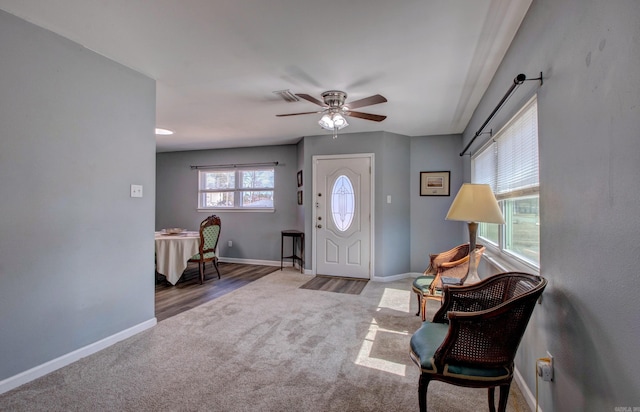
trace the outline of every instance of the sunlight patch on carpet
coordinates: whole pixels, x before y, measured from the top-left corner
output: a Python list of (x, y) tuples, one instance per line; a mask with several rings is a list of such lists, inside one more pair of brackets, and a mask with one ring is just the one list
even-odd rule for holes
[(380, 350), (376, 346), (386, 346), (382, 340), (394, 339), (394, 335), (407, 336), (409, 332), (402, 332), (381, 328), (378, 325), (375, 319), (372, 319), (367, 335), (362, 344), (357, 357), (354, 363), (358, 365), (366, 367), (401, 376), (406, 376), (406, 365), (395, 362), (373, 355), (375, 351), (384, 353), (384, 349)]
[(379, 311), (383, 308), (393, 309), (393, 310), (405, 312), (410, 314), (411, 291), (396, 289), (386, 287), (384, 291), (377, 309)]

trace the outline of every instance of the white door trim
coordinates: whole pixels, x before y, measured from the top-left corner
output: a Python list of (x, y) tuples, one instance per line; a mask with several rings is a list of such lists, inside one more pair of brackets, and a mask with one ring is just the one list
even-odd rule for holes
[(369, 158), (371, 167), (370, 186), (370, 212), (371, 216), (370, 221), (370, 261), (369, 280), (373, 279), (375, 272), (375, 261), (374, 257), (375, 241), (375, 161), (375, 153), (362, 153), (358, 154), (319, 155), (312, 156), (312, 189), (311, 196), (312, 220), (311, 224), (312, 234), (312, 274), (317, 275), (317, 230), (316, 226), (317, 216), (317, 209), (315, 206), (315, 195), (316, 190), (315, 186), (316, 178), (316, 161), (320, 160), (358, 158)]

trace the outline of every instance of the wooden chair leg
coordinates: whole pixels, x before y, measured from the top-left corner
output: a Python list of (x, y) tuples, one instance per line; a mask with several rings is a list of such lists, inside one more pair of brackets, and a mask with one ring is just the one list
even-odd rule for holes
[(204, 262), (202, 262), (202, 263), (197, 266), (199, 266), (200, 284), (203, 284), (204, 280)]
[(421, 303), (422, 322), (426, 321), (426, 306), (427, 298), (424, 296), (422, 296)]
[(219, 280), (221, 278), (219, 270), (217, 263), (217, 259), (214, 259), (213, 262), (213, 264), (215, 268), (218, 275)]
[(491, 412), (495, 412), (495, 387), (491, 387), (489, 388), (488, 389), (488, 397), (489, 411)]
[(421, 313), (421, 294), (420, 294), (416, 292), (416, 294), (418, 302), (418, 313), (417, 311), (416, 316), (419, 316)]
[(500, 395), (498, 409), (499, 412), (505, 412), (506, 410), (507, 402), (509, 394), (510, 386), (510, 382), (509, 384), (503, 385), (500, 386)]
[(420, 375), (419, 382), (419, 406), (420, 412), (427, 412), (427, 392), (428, 386), (430, 382), (428, 375), (424, 373)]

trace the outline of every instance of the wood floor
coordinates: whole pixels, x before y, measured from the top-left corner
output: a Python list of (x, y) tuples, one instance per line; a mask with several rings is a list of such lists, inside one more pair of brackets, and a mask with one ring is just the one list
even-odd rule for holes
[(204, 285), (199, 283), (198, 265), (191, 262), (182, 277), (175, 286), (168, 283), (161, 275), (155, 286), (155, 314), (158, 322), (178, 314), (233, 291), (247, 284), (279, 269), (279, 267), (227, 263), (219, 262), (219, 268), (222, 279), (218, 279), (217, 274), (211, 263), (206, 264)]
[(330, 292), (351, 294), (358, 295), (363, 290), (367, 283), (367, 279), (362, 279), (348, 278), (332, 276), (316, 275), (315, 277), (301, 286), (300, 288), (305, 289), (326, 291)]

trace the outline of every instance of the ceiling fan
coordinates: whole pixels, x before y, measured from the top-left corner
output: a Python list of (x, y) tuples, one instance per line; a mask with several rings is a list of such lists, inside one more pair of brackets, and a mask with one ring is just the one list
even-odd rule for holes
[(347, 96), (346, 92), (335, 90), (330, 90), (322, 93), (323, 102), (307, 94), (296, 94), (296, 96), (322, 107), (323, 109), (318, 111), (284, 114), (279, 114), (275, 116), (281, 117), (320, 113), (324, 114), (318, 123), (321, 127), (334, 132), (334, 138), (337, 138), (337, 131), (349, 125), (344, 116), (380, 122), (387, 118), (386, 116), (361, 112), (352, 110), (358, 108), (387, 102), (386, 98), (379, 94), (374, 95), (358, 100), (349, 103), (345, 103)]

